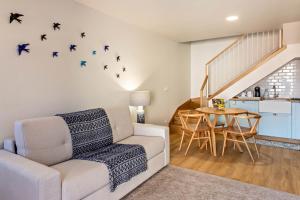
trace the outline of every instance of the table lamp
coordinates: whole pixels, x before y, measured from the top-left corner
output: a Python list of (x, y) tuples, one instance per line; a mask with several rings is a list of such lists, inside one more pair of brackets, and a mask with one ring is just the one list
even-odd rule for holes
[(150, 91), (135, 91), (131, 93), (130, 98), (130, 105), (138, 107), (137, 112), (137, 123), (145, 123), (144, 106), (150, 105)]

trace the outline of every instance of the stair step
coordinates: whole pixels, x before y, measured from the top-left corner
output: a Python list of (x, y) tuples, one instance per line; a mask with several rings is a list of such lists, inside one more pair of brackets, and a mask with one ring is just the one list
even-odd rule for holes
[(181, 126), (172, 124), (171, 126), (170, 124), (170, 132), (171, 134), (176, 133), (180, 133), (181, 131)]

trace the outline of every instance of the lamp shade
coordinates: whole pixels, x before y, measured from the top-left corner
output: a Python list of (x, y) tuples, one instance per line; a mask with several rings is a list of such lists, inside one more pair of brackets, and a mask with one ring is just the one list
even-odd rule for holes
[(150, 91), (135, 91), (131, 93), (130, 98), (130, 105), (133, 106), (145, 106), (150, 105)]

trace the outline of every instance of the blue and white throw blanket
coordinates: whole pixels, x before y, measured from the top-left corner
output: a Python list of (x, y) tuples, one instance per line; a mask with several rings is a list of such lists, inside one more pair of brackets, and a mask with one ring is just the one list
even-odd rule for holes
[(61, 116), (66, 122), (70, 130), (72, 140), (73, 152), (73, 159), (88, 160), (103, 163), (106, 165), (109, 171), (110, 184), (110, 188), (113, 193), (117, 187), (117, 186), (129, 180), (140, 173), (147, 170), (147, 160), (144, 147), (140, 145), (120, 144), (113, 144), (113, 138), (112, 131), (108, 117), (104, 109), (99, 108), (89, 110), (65, 114), (59, 114), (56, 116)]

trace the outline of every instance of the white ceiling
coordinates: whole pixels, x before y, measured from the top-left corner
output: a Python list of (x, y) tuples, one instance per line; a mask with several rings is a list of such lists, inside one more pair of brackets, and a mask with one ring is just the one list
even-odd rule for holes
[[(76, 0), (79, 2), (96, 9), (108, 15), (115, 17), (128, 23), (133, 24), (168, 37), (179, 42), (183, 42), (201, 40), (236, 35), (244, 33), (268, 30), (279, 27), (284, 23), (300, 20), (300, 0)], [(235, 22), (228, 22), (224, 19), (230, 15), (238, 15), (240, 19)]]

